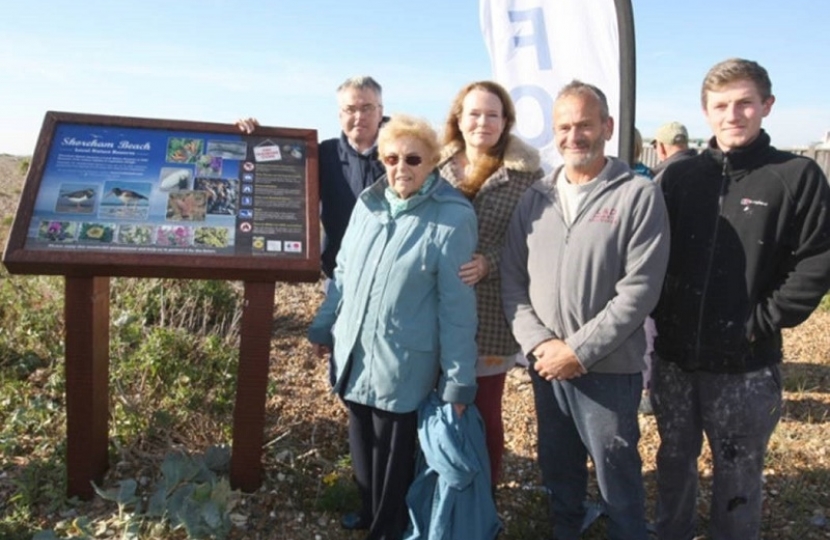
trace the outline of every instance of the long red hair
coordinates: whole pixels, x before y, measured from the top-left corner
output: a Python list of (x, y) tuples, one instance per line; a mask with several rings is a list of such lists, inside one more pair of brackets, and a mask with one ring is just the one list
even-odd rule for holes
[(485, 157), (472, 164), (472, 170), (457, 187), (469, 198), (473, 198), (486, 180), (503, 165), (504, 157), (512, 129), (515, 124), (516, 118), (515, 107), (509, 94), (504, 87), (491, 80), (471, 82), (460, 90), (453, 101), (444, 127), (443, 138), (444, 145), (454, 144), (462, 150), (465, 150), (465, 142), (459, 124), (463, 111), (463, 101), (472, 90), (481, 90), (495, 95), (502, 104), (502, 113), (504, 121), (504, 128), (496, 144), (488, 150)]

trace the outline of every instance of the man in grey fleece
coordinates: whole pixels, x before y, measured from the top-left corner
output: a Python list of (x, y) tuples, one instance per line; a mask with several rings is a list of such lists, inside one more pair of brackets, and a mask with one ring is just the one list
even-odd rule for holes
[(668, 220), (659, 187), (644, 177), (634, 175), (625, 162), (604, 155), (605, 144), (612, 136), (614, 123), (602, 90), (575, 80), (559, 91), (553, 110), (556, 143), (565, 163), (527, 190), (511, 218), (500, 267), (504, 310), (515, 337), (530, 360), (538, 427), (538, 456), (549, 497), (554, 539), (578, 539), (583, 518), (588, 475), (587, 457), (594, 463), (604, 508), (610, 519), (609, 538), (643, 540), (647, 538), (637, 412), (640, 399), (645, 342), (643, 322), (657, 302), (669, 254)]

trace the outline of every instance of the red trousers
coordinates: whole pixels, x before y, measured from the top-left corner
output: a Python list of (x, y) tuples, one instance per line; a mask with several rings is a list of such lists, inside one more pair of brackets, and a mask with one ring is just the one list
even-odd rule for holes
[(494, 375), (478, 377), (477, 382), (478, 386), (475, 400), (475, 404), (479, 411), (484, 421), (486, 444), (490, 461), (491, 479), (491, 485), (496, 486), (500, 480), (502, 463), (504, 451), (504, 430), (502, 420), (502, 399), (506, 376), (504, 373)]

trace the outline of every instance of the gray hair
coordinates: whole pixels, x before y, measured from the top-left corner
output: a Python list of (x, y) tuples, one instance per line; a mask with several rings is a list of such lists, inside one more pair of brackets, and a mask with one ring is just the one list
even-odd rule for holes
[(347, 79), (337, 88), (337, 93), (339, 94), (347, 89), (366, 90), (370, 90), (377, 94), (379, 100), (382, 100), (382, 87), (377, 81), (370, 76), (355, 76)]
[(561, 98), (573, 96), (591, 96), (600, 104), (600, 117), (603, 122), (607, 120), (610, 116), (608, 101), (604, 93), (597, 87), (591, 84), (574, 79), (560, 90), (555, 101), (559, 101)]

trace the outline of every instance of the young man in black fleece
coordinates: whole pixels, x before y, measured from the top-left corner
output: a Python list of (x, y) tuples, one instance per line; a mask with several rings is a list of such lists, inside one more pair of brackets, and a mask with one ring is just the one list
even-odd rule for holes
[(750, 540), (759, 538), (762, 501), (762, 474), (766, 447), (780, 416), (781, 397), (782, 328), (793, 327), (808, 318), (830, 286), (830, 186), (815, 161), (773, 148), (761, 124), (775, 103), (766, 69), (752, 61), (731, 58), (712, 67), (704, 79), (701, 95), (703, 110), (714, 135), (704, 153), (669, 166), (661, 179), (671, 227), (671, 255), (661, 297), (654, 315), (658, 332), (652, 396), (661, 442), (657, 457), (658, 496), (657, 507), (657, 532), (660, 539), (689, 540), (696, 535), (697, 462), (704, 432), (709, 442), (714, 466), (709, 536), (713, 540)]

